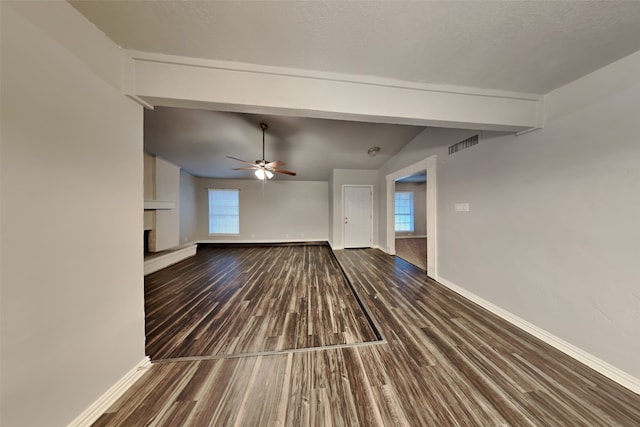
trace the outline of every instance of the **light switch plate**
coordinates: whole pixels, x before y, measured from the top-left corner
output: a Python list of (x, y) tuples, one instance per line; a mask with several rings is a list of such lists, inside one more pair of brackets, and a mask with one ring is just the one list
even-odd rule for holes
[(469, 203), (455, 203), (455, 212), (469, 212)]

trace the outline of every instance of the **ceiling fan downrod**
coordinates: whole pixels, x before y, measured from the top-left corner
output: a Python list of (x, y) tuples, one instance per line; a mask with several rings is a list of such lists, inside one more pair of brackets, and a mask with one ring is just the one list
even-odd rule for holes
[(261, 124), (260, 122), (260, 127), (262, 130), (262, 154), (263, 152), (262, 158), (262, 162), (265, 163), (266, 163), (265, 158), (265, 132), (268, 128), (268, 126), (266, 123), (262, 122)]
[(233, 170), (252, 170), (258, 179), (264, 180), (273, 178), (274, 173), (279, 173), (292, 176), (296, 176), (297, 173), (277, 168), (286, 164), (279, 160), (267, 162), (265, 158), (265, 132), (268, 128), (268, 124), (264, 123), (259, 123), (263, 133), (262, 144), (263, 151), (262, 152), (262, 159), (250, 162), (231, 156), (225, 156), (228, 158), (244, 163), (245, 167), (233, 168)]

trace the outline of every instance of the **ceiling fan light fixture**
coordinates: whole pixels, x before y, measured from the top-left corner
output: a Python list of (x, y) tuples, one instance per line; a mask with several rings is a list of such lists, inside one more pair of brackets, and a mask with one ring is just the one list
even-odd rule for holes
[(258, 179), (263, 180), (268, 179), (272, 179), (274, 175), (271, 171), (264, 169), (256, 169), (254, 173)]
[(269, 161), (265, 160), (265, 132), (269, 127), (264, 123), (260, 123), (260, 127), (262, 131), (262, 159), (250, 162), (231, 156), (226, 156), (226, 157), (243, 163), (246, 166), (238, 168), (233, 168), (233, 170), (252, 170), (258, 179), (265, 181), (274, 177), (274, 173), (279, 173), (291, 176), (296, 176), (297, 173), (278, 168), (285, 165), (285, 163), (279, 160), (273, 161)]

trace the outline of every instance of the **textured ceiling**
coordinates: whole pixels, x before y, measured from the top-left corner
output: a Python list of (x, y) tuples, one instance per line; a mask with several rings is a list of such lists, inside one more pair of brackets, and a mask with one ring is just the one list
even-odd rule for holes
[[(116, 43), (126, 49), (208, 59), (387, 78), (416, 82), (544, 94), (640, 49), (640, 1), (410, 1), (319, 1), (70, 1), (72, 5)], [(214, 177), (250, 177), (249, 173), (229, 170), (239, 165), (223, 156), (230, 155), (252, 161), (261, 157), (260, 121), (267, 121), (271, 127), (267, 135), (266, 159), (286, 161), (288, 169), (298, 172), (296, 179), (327, 180), (332, 168), (377, 169), (422, 130), (416, 127), (287, 117), (272, 117), (193, 110), (158, 108), (145, 113), (145, 150), (163, 157), (196, 175)], [(381, 155), (371, 159), (366, 153), (370, 146), (382, 146)]]
[(640, 49), (640, 1), (494, 1), (411, 1), (306, 1), (72, 1), (73, 5), (118, 44), (128, 49), (185, 56), (305, 69), (385, 77), (417, 82), (458, 85), (544, 94), (592, 71)]

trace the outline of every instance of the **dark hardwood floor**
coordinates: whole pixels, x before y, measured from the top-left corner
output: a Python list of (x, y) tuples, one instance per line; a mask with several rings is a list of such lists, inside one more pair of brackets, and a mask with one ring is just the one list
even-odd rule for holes
[(195, 257), (145, 277), (146, 349), (152, 360), (210, 356), (226, 356), (315, 347), (346, 345), (377, 340), (376, 334), (354, 296), (329, 247), (320, 245), (284, 246), (254, 247), (201, 247)]
[(410, 238), (404, 237), (395, 239), (395, 246), (396, 256), (401, 258), (406, 261), (425, 271), (427, 270), (427, 237), (417, 238)]
[[(272, 426), (330, 426), (334, 425), (391, 426), (640, 426), (640, 397), (424, 276), (424, 272), (404, 261), (373, 249), (336, 251), (336, 257), (384, 340), (356, 339), (334, 347), (304, 347), (317, 339), (301, 339), (297, 348), (238, 355), (240, 346), (212, 357), (158, 361), (93, 425), (98, 426)], [(190, 290), (190, 276), (224, 289), (226, 279), (251, 278), (270, 267), (277, 277), (286, 278), (290, 274), (302, 280), (325, 283), (315, 298), (321, 301), (324, 287), (333, 287), (340, 304), (358, 306), (349, 287), (331, 285), (336, 278), (327, 268), (312, 267), (316, 260), (301, 246), (271, 253), (282, 257), (248, 269), (244, 263), (265, 253), (243, 248), (236, 264), (225, 259), (224, 251), (204, 251), (195, 259), (181, 263), (151, 287), (164, 294), (158, 305), (172, 306), (178, 295), (202, 292)], [(312, 298), (300, 291), (285, 304), (274, 303), (278, 309), (268, 310), (269, 302), (280, 295), (270, 287), (222, 291), (226, 295), (238, 295), (217, 302), (226, 306), (224, 318), (230, 323), (224, 337), (241, 336), (246, 343), (269, 342), (270, 333), (286, 327), (258, 327), (250, 320), (236, 321), (232, 316), (243, 316), (246, 297), (262, 302), (253, 314), (265, 325), (286, 324), (281, 318), (303, 306), (324, 312), (310, 315), (314, 319), (325, 319), (336, 304), (308, 305)], [(331, 324), (330, 333), (296, 326), (298, 332), (330, 337), (346, 331), (345, 323)], [(195, 313), (174, 319), (176, 330), (167, 326), (168, 334), (180, 329), (180, 324), (193, 325)], [(324, 277), (303, 279), (300, 272), (286, 272), (300, 266)], [(212, 343), (198, 344), (200, 348), (228, 348), (211, 335)], [(179, 346), (162, 354), (171, 355)], [(248, 345), (250, 352), (260, 346)], [(278, 342), (298, 342), (277, 338)]]

